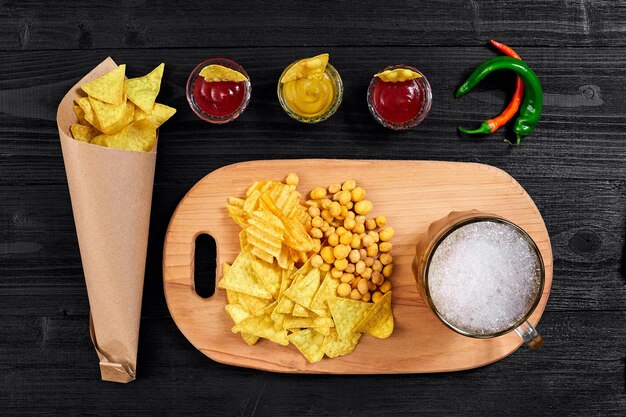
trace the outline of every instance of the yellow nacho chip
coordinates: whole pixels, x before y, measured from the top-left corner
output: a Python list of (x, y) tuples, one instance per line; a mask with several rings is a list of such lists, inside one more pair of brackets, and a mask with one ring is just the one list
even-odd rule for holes
[(380, 73), (374, 75), (379, 78), (385, 82), (401, 82), (414, 79), (421, 78), (422, 76), (414, 71), (404, 68), (400, 68), (392, 70), (386, 70)]
[(124, 91), (129, 100), (146, 113), (152, 113), (156, 98), (160, 90), (161, 81), (164, 70), (164, 63), (162, 63), (149, 73), (142, 77), (125, 80), (124, 85)]
[(149, 152), (153, 148), (156, 143), (156, 128), (149, 122), (145, 120), (142, 120), (132, 123), (116, 133), (110, 135), (104, 134), (93, 138), (91, 143), (102, 146), (127, 150)]
[(77, 117), (79, 124), (87, 126), (88, 126), (92, 125), (85, 118), (85, 114), (84, 110), (77, 104), (74, 104), (72, 107), (74, 112)]
[(330, 327), (313, 327), (313, 329), (325, 336), (327, 336), (329, 335), (332, 328)]
[(281, 77), (280, 82), (284, 84), (285, 83), (299, 79), (307, 78), (310, 79), (320, 79), (322, 78), (329, 60), (329, 54), (325, 53), (326, 54), (321, 54), (311, 58), (302, 59), (298, 61)]
[(321, 285), (315, 295), (311, 303), (311, 309), (324, 309), (328, 308), (327, 299), (337, 296), (336, 295), (337, 288), (340, 284), (340, 280), (333, 278), (328, 271)]
[(206, 82), (218, 82), (223, 81), (242, 82), (247, 81), (247, 77), (240, 72), (235, 70), (221, 65), (213, 64), (204, 67), (198, 75), (204, 78)]
[(355, 327), (363, 318), (372, 307), (374, 304), (361, 301), (336, 297), (328, 300), (332, 316), (339, 336), (344, 339), (349, 337)]
[(79, 97), (74, 100), (83, 112), (85, 120), (90, 124), (99, 130), (98, 122), (88, 97)]
[(239, 293), (238, 298), (239, 304), (249, 311), (253, 314), (255, 314), (262, 310), (272, 303), (272, 300), (253, 296), (248, 294), (243, 293)]
[(296, 317), (315, 317), (315, 314), (309, 311), (309, 310), (302, 306), (298, 304), (296, 304), (293, 310), (292, 315)]
[(73, 138), (80, 141), (89, 143), (95, 136), (101, 135), (99, 131), (90, 125), (89, 126), (78, 124), (73, 124), (70, 128)]
[(264, 288), (262, 284), (258, 279), (252, 268), (252, 264), (257, 261), (252, 254), (249, 246), (246, 246), (239, 254), (232, 264), (229, 270), (222, 278), (219, 283), (219, 288), (234, 290), (240, 293), (246, 294), (261, 298), (272, 299), (272, 294)]
[(147, 119), (150, 121), (158, 128), (176, 113), (176, 109), (165, 105), (160, 103), (155, 103), (154, 106), (150, 112), (146, 112), (141, 109), (137, 107), (134, 114), (133, 119), (135, 121), (143, 119)]
[(118, 105), (114, 105), (103, 102), (92, 97), (88, 97), (97, 121), (97, 125), (99, 130), (106, 134), (112, 134), (116, 133), (132, 122), (135, 109), (134, 105), (126, 101)]
[(278, 329), (274, 326), (274, 322), (271, 317), (275, 304), (273, 303), (252, 317), (244, 320), (234, 326), (231, 330), (235, 333), (240, 332), (250, 334), (270, 340), (281, 345), (286, 346), (290, 343), (287, 338), (287, 331), (285, 330)]
[[(237, 304), (230, 304), (225, 306), (225, 309), (235, 324), (237, 324), (242, 321), (251, 317), (250, 313), (249, 313), (241, 306)], [(259, 337), (251, 334), (241, 333), (242, 337), (247, 344), (252, 346), (258, 341)]]
[(394, 329), (394, 322), (391, 304), (391, 291), (389, 291), (380, 298), (358, 324), (355, 328), (355, 332), (364, 332), (378, 338), (384, 339), (389, 337), (392, 333)]
[(328, 317), (324, 318), (320, 317), (292, 317), (294, 316), (285, 318), (285, 320), (282, 326), (286, 329), (302, 328), (321, 327), (334, 327), (334, 323), (332, 319)]
[(324, 339), (324, 336), (318, 332), (312, 329), (306, 329), (290, 334), (288, 337), (289, 341), (303, 354), (310, 363), (314, 363), (318, 362), (322, 359), (324, 354), (321, 347)]
[(286, 314), (292, 314), (293, 311), (295, 307), (295, 302), (287, 297), (282, 296), (282, 297), (278, 302), (275, 311), (279, 313)]
[(311, 302), (320, 285), (320, 270), (314, 267), (306, 276), (297, 278), (287, 290), (285, 290), (284, 295), (299, 304), (305, 307), (310, 307)]
[(122, 64), (108, 73), (94, 80), (82, 85), (81, 88), (86, 94), (103, 102), (115, 105), (123, 104), (124, 98), (124, 82), (126, 65)]
[(333, 328), (329, 328), (329, 334), (325, 338), (322, 347), (323, 352), (330, 358), (333, 358), (351, 353), (355, 348), (361, 336), (361, 333), (352, 333), (346, 338), (340, 338), (338, 332)]
[(282, 269), (278, 265), (273, 263), (271, 264), (264, 262), (256, 262), (252, 264), (253, 269), (260, 281), (263, 285), (272, 295), (276, 299), (278, 298), (282, 276)]

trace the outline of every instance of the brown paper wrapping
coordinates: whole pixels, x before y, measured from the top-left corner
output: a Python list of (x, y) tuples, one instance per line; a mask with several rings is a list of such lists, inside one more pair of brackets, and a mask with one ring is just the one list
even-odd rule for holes
[(117, 66), (110, 56), (78, 82), (65, 96), (58, 107), (57, 121), (76, 228), (90, 306), (90, 331), (92, 340), (99, 358), (102, 380), (125, 383), (135, 379), (138, 340), (151, 204), (156, 158), (156, 148), (151, 152), (136, 152), (103, 147), (74, 140), (70, 134), (70, 126), (78, 121), (71, 106), (78, 95), (79, 86), (106, 73)]

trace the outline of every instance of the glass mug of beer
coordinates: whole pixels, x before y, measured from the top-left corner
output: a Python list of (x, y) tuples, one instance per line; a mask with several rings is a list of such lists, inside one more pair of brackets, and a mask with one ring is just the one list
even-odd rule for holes
[(450, 329), (464, 336), (483, 339), (496, 337), (514, 330), (529, 348), (534, 349), (541, 346), (542, 338), (528, 320), (541, 298), (544, 286), (545, 272), (542, 256), (536, 244), (525, 231), (513, 223), (499, 216), (473, 210), (460, 212), (454, 212), (430, 225), (428, 230), (419, 237), (416, 249), (416, 256), (412, 266), (419, 293), (432, 312)]

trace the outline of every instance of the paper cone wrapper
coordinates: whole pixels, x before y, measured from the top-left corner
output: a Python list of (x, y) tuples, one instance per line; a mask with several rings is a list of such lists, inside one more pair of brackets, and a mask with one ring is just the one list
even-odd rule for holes
[(108, 72), (117, 66), (111, 58), (107, 58), (74, 86), (61, 101), (57, 114), (58, 127), (90, 306), (90, 327), (91, 337), (99, 359), (102, 380), (126, 383), (135, 379), (139, 328), (151, 205), (156, 157), (156, 147), (150, 152), (136, 152), (103, 147), (74, 140), (70, 133), (70, 126), (78, 122), (72, 108), (73, 102), (79, 95), (79, 86)]

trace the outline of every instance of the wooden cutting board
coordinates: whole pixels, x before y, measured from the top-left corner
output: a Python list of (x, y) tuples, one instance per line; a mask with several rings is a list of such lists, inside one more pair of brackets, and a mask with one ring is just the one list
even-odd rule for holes
[[(525, 229), (537, 243), (545, 261), (546, 281), (542, 298), (530, 320), (535, 326), (544, 311), (551, 287), (553, 262), (549, 237), (541, 215), (531, 198), (513, 178), (500, 169), (482, 164), (426, 161), (320, 160), (269, 160), (246, 162), (227, 166), (210, 173), (195, 185), (182, 200), (173, 215), (166, 234), (163, 258), (164, 289), (169, 311), (180, 330), (195, 347), (214, 360), (222, 363), (277, 372), (359, 374), (446, 372), (474, 368), (500, 360), (519, 348), (522, 342), (514, 332), (494, 339), (479, 340), (458, 335), (441, 324), (427, 308), (418, 293), (411, 269), (417, 236), (426, 230), (429, 224), (453, 211), (474, 209), (503, 216)], [(226, 302), (225, 290), (217, 289), (211, 298), (201, 298), (194, 290), (194, 263), (195, 237), (206, 232), (216, 240), (217, 254), (217, 281), (222, 276), (221, 263), (233, 261), (239, 251), (238, 227), (229, 217), (225, 208), (226, 198), (231, 195), (243, 197), (248, 186), (257, 179), (283, 180), (290, 171), (300, 176), (299, 190), (304, 196), (314, 186), (326, 186), (352, 178), (367, 191), (367, 196), (374, 204), (373, 215), (384, 214), (397, 232), (392, 240), (395, 269), (393, 277), (393, 312), (395, 320), (395, 330), (390, 338), (381, 340), (365, 334), (352, 354), (311, 364), (292, 345), (285, 347), (261, 339), (254, 347), (246, 345), (239, 335), (231, 332), (232, 322), (224, 310)]]

